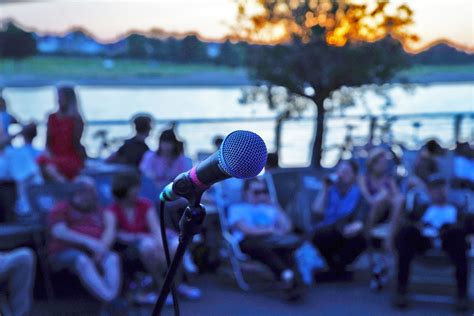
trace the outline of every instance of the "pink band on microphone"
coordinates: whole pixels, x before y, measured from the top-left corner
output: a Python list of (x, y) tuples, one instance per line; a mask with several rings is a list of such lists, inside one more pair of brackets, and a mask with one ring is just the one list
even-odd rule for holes
[(197, 175), (197, 171), (195, 167), (193, 167), (190, 171), (190, 173), (189, 173), (192, 183), (198, 187), (198, 188), (203, 189), (208, 189), (206, 188), (210, 187), (200, 181)]

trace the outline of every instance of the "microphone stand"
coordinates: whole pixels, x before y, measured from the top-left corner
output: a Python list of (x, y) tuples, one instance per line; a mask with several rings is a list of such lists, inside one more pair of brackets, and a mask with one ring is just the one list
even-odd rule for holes
[(200, 204), (201, 197), (198, 196), (187, 206), (179, 222), (180, 233), (179, 236), (179, 243), (175, 255), (166, 275), (166, 277), (158, 298), (151, 315), (156, 316), (160, 315), (165, 304), (166, 299), (169, 294), (176, 274), (188, 245), (192, 240), (194, 235), (200, 232), (202, 223), (203, 223), (206, 213), (204, 206)]

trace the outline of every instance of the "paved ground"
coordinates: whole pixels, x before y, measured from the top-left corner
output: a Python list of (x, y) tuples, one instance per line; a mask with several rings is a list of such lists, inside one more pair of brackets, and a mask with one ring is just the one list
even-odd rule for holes
[[(289, 304), (282, 300), (278, 292), (274, 290), (264, 290), (244, 292), (237, 288), (232, 279), (225, 275), (206, 275), (196, 277), (193, 282), (203, 290), (204, 296), (202, 300), (196, 302), (180, 301), (182, 315), (280, 315), (378, 315), (453, 315), (451, 304), (413, 302), (407, 310), (401, 311), (393, 310), (389, 303), (391, 293), (387, 290), (380, 293), (374, 293), (369, 290), (365, 276), (359, 276), (353, 283), (335, 283), (319, 284), (310, 289), (304, 301), (297, 304)], [(43, 301), (37, 303), (33, 315), (92, 315), (97, 314), (97, 306), (86, 300), (72, 299), (49, 304)], [(124, 308), (122, 315), (150, 315), (151, 309), (131, 309), (127, 312)], [(163, 315), (173, 315), (171, 307), (167, 307)], [(473, 311), (461, 315), (474, 315)]]

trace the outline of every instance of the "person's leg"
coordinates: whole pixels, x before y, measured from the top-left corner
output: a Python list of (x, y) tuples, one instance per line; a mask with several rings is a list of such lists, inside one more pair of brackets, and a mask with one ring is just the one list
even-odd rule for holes
[(388, 238), (385, 242), (385, 248), (389, 250), (392, 254), (394, 245), (395, 235), (399, 227), (401, 218), (404, 210), (405, 200), (402, 194), (397, 194), (391, 198), (390, 202), (389, 225), (389, 233)]
[(119, 294), (121, 286), (122, 276), (120, 257), (114, 252), (112, 252), (105, 256), (101, 263), (104, 274), (104, 283), (108, 288), (114, 298), (116, 298)]
[(441, 240), (442, 238), (442, 247), (444, 251), (446, 251), (454, 264), (456, 269), (456, 277), (457, 283), (458, 297), (463, 298), (467, 297), (468, 262), (466, 253), (467, 249), (466, 234), (463, 228), (457, 227), (451, 227), (442, 233)]
[(365, 237), (361, 234), (358, 235), (351, 238), (344, 238), (343, 241), (342, 246), (339, 250), (337, 254), (339, 262), (345, 266), (353, 262), (367, 247), (367, 242)]
[(343, 245), (343, 237), (341, 233), (334, 229), (330, 228), (325, 228), (319, 230), (315, 232), (312, 239), (313, 243), (320, 253), (325, 259), (329, 267), (333, 268), (334, 267), (339, 264), (337, 259), (334, 258), (334, 255), (339, 252)]
[(240, 247), (243, 252), (247, 254), (253, 259), (261, 262), (269, 267), (277, 278), (280, 279), (284, 271), (290, 269), (287, 265), (274, 250), (261, 244), (258, 237), (248, 237), (240, 242)]
[(104, 302), (109, 302), (116, 298), (116, 293), (108, 286), (104, 277), (100, 274), (94, 261), (91, 257), (82, 252), (79, 251), (74, 254), (74, 263), (72, 267), (73, 272), (77, 275), (81, 282), (91, 293), (95, 297)]
[[(163, 247), (160, 243), (150, 236), (151, 237), (145, 237), (140, 240), (138, 244), (138, 248), (139, 256), (141, 261), (145, 267), (153, 276), (157, 282), (161, 279), (161, 275), (164, 270), (165, 272), (166, 262)], [(170, 245), (171, 259), (174, 252), (175, 247), (171, 244)]]
[(35, 256), (32, 250), (25, 248), (21, 248), (10, 252), (0, 254), (0, 273), (4, 278), (8, 279), (8, 287), (10, 306), (14, 315), (27, 315), (32, 306), (32, 291), (35, 274)]
[(401, 294), (405, 294), (407, 290), (411, 262), (417, 253), (425, 251), (431, 247), (430, 241), (426, 238), (422, 236), (420, 230), (414, 226), (410, 225), (401, 228), (395, 236), (395, 246), (398, 257), (397, 293)]

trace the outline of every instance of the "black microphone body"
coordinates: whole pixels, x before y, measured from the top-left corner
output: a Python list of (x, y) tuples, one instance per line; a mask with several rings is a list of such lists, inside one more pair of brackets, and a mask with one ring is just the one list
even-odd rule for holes
[(201, 196), (203, 192), (213, 184), (231, 177), (244, 178), (250, 178), (258, 175), (265, 165), (267, 157), (267, 152), (265, 144), (261, 138), (256, 134), (248, 131), (235, 131), (227, 136), (218, 150), (192, 169), (177, 176), (174, 181), (166, 186), (160, 195), (161, 201), (173, 201), (181, 197), (191, 200)]

